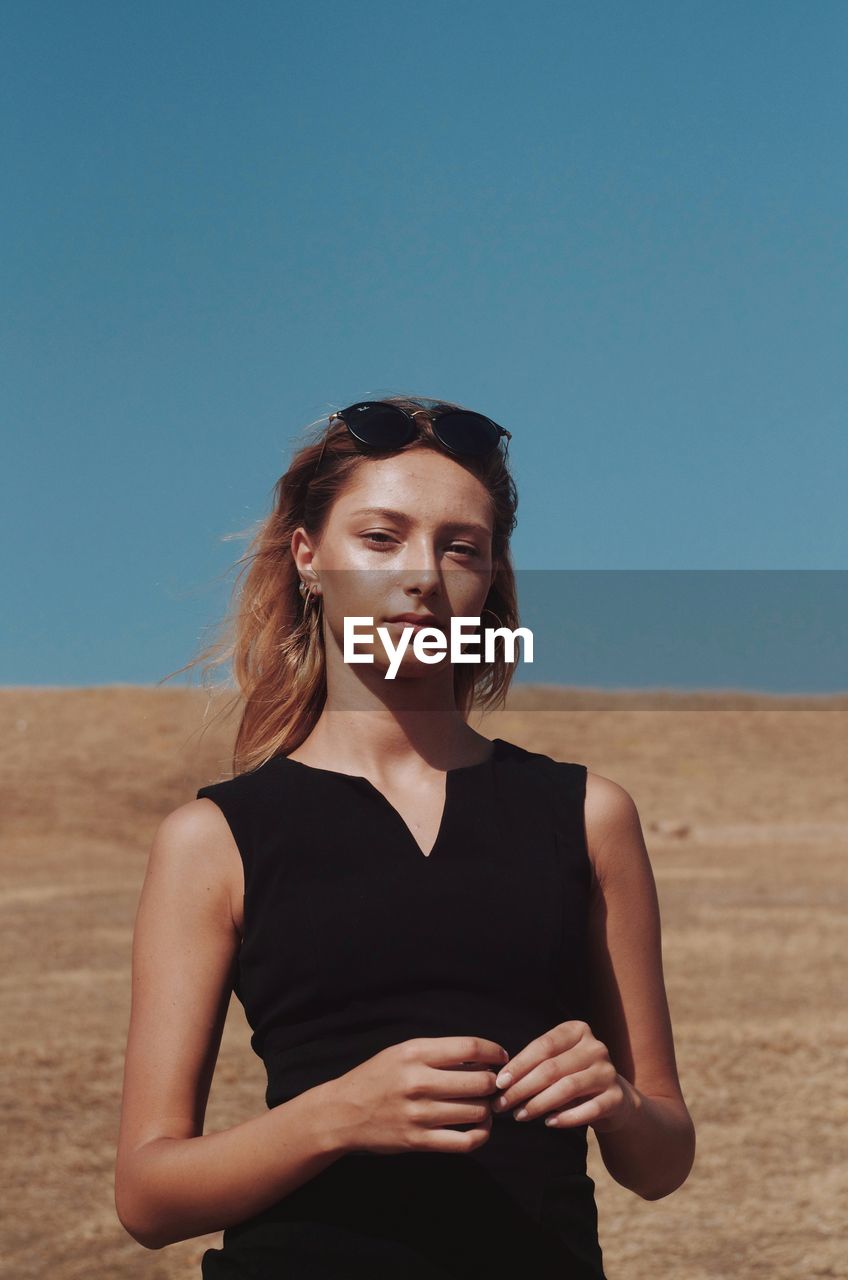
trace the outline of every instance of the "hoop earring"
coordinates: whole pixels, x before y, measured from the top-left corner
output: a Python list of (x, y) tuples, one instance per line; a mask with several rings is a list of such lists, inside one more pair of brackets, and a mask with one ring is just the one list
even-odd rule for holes
[(314, 589), (314, 584), (307, 585), (303, 580), (299, 580), (298, 589), (304, 602), (304, 613), (310, 610), (313, 601), (317, 601), (316, 612), (320, 610), (321, 600), (321, 594)]
[(501, 627), (505, 626), (502, 621), (496, 613), (492, 610), (486, 607), (483, 611), (483, 613), (491, 613), (497, 620)]

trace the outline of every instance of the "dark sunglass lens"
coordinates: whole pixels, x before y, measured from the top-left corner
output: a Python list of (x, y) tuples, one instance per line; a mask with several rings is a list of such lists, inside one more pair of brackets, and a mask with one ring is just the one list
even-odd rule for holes
[(367, 402), (363, 402), (352, 406), (344, 411), (344, 419), (352, 434), (363, 443), (377, 449), (388, 449), (398, 447), (412, 438), (415, 433), (415, 426), (400, 410), (393, 406)]
[(444, 412), (436, 418), (434, 425), (435, 433), (446, 447), (458, 453), (473, 454), (485, 454), (495, 448), (499, 441), (500, 434), (495, 424), (490, 420), (482, 415), (467, 411)]

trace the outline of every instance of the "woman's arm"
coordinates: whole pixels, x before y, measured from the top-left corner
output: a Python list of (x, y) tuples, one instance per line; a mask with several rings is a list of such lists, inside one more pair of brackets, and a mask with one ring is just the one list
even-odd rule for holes
[(140, 1244), (152, 1249), (221, 1229), (257, 1213), (322, 1171), (344, 1152), (334, 1129), (335, 1111), (323, 1084), (228, 1130), (201, 1136), (209, 1092), (231, 994), (239, 939), (232, 903), (243, 894), (243, 873), (238, 849), (223, 814), (211, 800), (201, 798), (179, 807), (163, 820), (155, 835), (136, 916), (132, 957), (132, 997), (115, 1176), (115, 1205), (121, 1224)]
[(596, 1038), (602, 1040), (633, 1104), (627, 1124), (609, 1131), (595, 1127), (603, 1162), (616, 1181), (651, 1201), (669, 1195), (687, 1179), (695, 1158), (695, 1129), (680, 1087), (662, 965), (661, 924), (656, 887), (636, 805), (627, 791), (610, 779), (589, 772), (586, 785), (585, 820), (588, 846), (595, 873), (589, 931), (592, 1015), (589, 1021)]

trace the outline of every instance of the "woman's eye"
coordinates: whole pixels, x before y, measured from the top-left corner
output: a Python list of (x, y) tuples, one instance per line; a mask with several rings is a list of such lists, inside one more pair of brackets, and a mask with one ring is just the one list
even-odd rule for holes
[[(388, 549), (393, 541), (392, 535), (379, 531), (363, 534), (362, 539), (375, 548)], [(457, 543), (451, 543), (447, 549), (466, 556), (473, 557), (479, 556), (480, 552), (472, 545)]]

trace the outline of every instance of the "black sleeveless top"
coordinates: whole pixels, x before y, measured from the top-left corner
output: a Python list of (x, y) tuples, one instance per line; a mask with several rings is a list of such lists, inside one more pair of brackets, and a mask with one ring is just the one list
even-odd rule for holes
[[(398, 811), (369, 780), (278, 756), (252, 771), (203, 787), (196, 793), (217, 803), (231, 827), (244, 867), (244, 925), (234, 988), (252, 1030), (251, 1046), (264, 1062), (267, 1075), (266, 1105), (271, 1108), (320, 1083), (336, 1078), (388, 1046), (413, 1038), (476, 1034), (501, 1044), (511, 1056), (561, 1020), (589, 1019), (586, 932), (591, 871), (584, 826), (586, 765), (562, 762), (496, 737), (487, 761), (447, 771), (445, 808), (433, 850), (425, 856)], [(545, 1275), (565, 1280), (604, 1280), (593, 1182), (586, 1172), (587, 1127), (548, 1128), (541, 1118), (516, 1123), (511, 1110), (493, 1116), (489, 1140), (472, 1152), (347, 1153), (270, 1208), (224, 1231), (223, 1249), (205, 1251), (201, 1268), (205, 1280), (221, 1277), (423, 1277)]]

